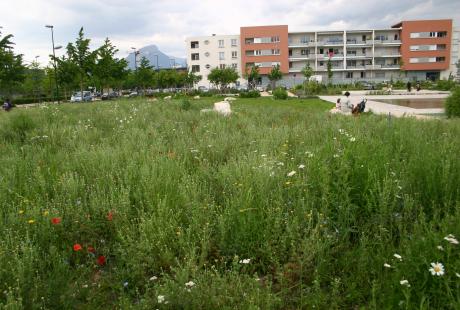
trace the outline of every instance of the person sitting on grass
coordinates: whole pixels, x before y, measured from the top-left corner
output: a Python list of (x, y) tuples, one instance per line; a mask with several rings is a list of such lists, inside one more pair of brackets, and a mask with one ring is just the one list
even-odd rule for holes
[(7, 112), (13, 108), (13, 106), (8, 98), (7, 98), (4, 103), (2, 107), (6, 112), (7, 110)]
[(349, 98), (350, 94), (348, 91), (344, 93), (345, 97), (343, 100), (340, 100), (340, 109), (342, 113), (351, 113), (353, 109), (353, 105), (351, 103)]
[(352, 113), (353, 115), (357, 115), (362, 113), (364, 112), (367, 100), (368, 99), (363, 98), (361, 102), (359, 103), (353, 108)]

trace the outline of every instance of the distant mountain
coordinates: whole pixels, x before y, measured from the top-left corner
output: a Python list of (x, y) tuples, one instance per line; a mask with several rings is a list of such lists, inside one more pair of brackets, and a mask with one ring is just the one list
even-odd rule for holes
[[(168, 68), (172, 68), (173, 66), (178, 67), (186, 67), (186, 59), (174, 57), (171, 57), (160, 51), (156, 45), (149, 45), (137, 50), (140, 52), (137, 57), (138, 66), (139, 65), (141, 58), (144, 57), (149, 61), (151, 66), (155, 69), (157, 69), (157, 65), (160, 69)], [(125, 58), (128, 63), (128, 67), (131, 69), (135, 69), (134, 60), (135, 62), (134, 51)]]

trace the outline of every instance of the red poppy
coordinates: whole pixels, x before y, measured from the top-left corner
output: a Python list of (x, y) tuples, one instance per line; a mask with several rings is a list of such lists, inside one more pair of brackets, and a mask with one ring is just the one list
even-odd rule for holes
[(97, 260), (97, 264), (100, 266), (102, 266), (106, 264), (106, 260), (105, 256), (101, 255), (102, 256), (99, 256)]
[(51, 223), (54, 225), (60, 224), (61, 222), (61, 218), (57, 217), (55, 217), (51, 219)]
[(109, 211), (107, 215), (107, 219), (108, 221), (112, 221), (113, 219), (113, 212), (111, 211)]
[(81, 245), (77, 243), (78, 244), (74, 244), (73, 249), (74, 251), (78, 251), (82, 250), (82, 246)]
[(87, 251), (91, 253), (95, 253), (95, 248), (91, 246), (88, 246), (87, 249)]

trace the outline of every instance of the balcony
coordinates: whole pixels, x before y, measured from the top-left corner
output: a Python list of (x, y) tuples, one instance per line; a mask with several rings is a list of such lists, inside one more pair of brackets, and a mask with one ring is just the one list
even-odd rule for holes
[(318, 41), (318, 46), (342, 46), (344, 42), (342, 41), (344, 40), (326, 40), (324, 41)]
[(372, 41), (353, 40), (347, 40), (346, 44), (349, 45), (358, 45), (356, 46), (360, 45), (363, 46), (363, 45), (367, 46), (372, 45)]
[(307, 42), (303, 41), (289, 41), (288, 46), (289, 48), (304, 47), (314, 47), (316, 42), (312, 41)]
[(355, 59), (353, 58), (359, 59), (368, 58), (372, 58), (372, 55), (370, 54), (359, 53), (353, 54), (349, 54), (347, 53), (346, 57), (349, 59)]
[(392, 64), (390, 65), (382, 65), (381, 67), (382, 69), (393, 70), (398, 70), (400, 69), (400, 65), (396, 65)]
[(373, 40), (374, 44), (377, 45), (383, 44), (386, 45), (401, 45), (401, 40)]
[(354, 65), (356, 66), (350, 65), (349, 65), (345, 68), (348, 70), (365, 70), (366, 68), (366, 66)]
[[(339, 60), (343, 59), (344, 55), (343, 53), (336, 53), (338, 54), (333, 54), (333, 57), (332, 55), (331, 60)], [(317, 59), (325, 59), (325, 60), (329, 59), (329, 54), (316, 54)]]
[(314, 55), (290, 55), (289, 57), (289, 61), (294, 61), (311, 60), (315, 60)]
[(376, 53), (375, 52), (374, 57), (383, 57), (381, 58), (390, 57), (397, 58), (401, 57), (401, 54), (398, 52), (385, 52), (387, 53), (378, 52), (380, 53)]
[(381, 69), (382, 67), (382, 65), (375, 64), (377, 65), (366, 65), (365, 68), (367, 70), (374, 70)]

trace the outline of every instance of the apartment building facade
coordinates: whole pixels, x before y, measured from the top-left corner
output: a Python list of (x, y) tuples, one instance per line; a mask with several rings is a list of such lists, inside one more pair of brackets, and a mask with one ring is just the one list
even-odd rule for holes
[(231, 67), (235, 69), (241, 78), (239, 79), (238, 84), (245, 83), (241, 69), (241, 54), (240, 35), (214, 35), (210, 36), (204, 36), (189, 38), (186, 39), (187, 51), (187, 58), (188, 70), (202, 76), (202, 80), (196, 86), (204, 86), (210, 88), (211, 84), (207, 78), (208, 75), (214, 67), (220, 68)]
[[(456, 75), (458, 71), (456, 65), (460, 57), (459, 50), (460, 31), (453, 29), (452, 20), (432, 20), (404, 21), (386, 29), (289, 32), (287, 25), (240, 27), (240, 34), (230, 37), (239, 42), (238, 71), (241, 76), (253, 66), (258, 66), (262, 77), (262, 86), (269, 83), (267, 76), (273, 66), (279, 65), (284, 77), (280, 84), (290, 87), (303, 81), (302, 69), (308, 64), (313, 70), (315, 75), (325, 81), (329, 81), (327, 65), (330, 60), (333, 74), (331, 83), (349, 83), (359, 81), (386, 81), (402, 79), (418, 80), (447, 78), (451, 75)], [(210, 40), (214, 36), (187, 39), (188, 51), (192, 42)], [(217, 67), (222, 64), (207, 62), (206, 67)], [(205, 75), (203, 75), (202, 85), (209, 85)], [(188, 69), (193, 70), (194, 60), (190, 60)], [(238, 83), (245, 84), (243, 79)], [(189, 59), (193, 58), (189, 51)]]

